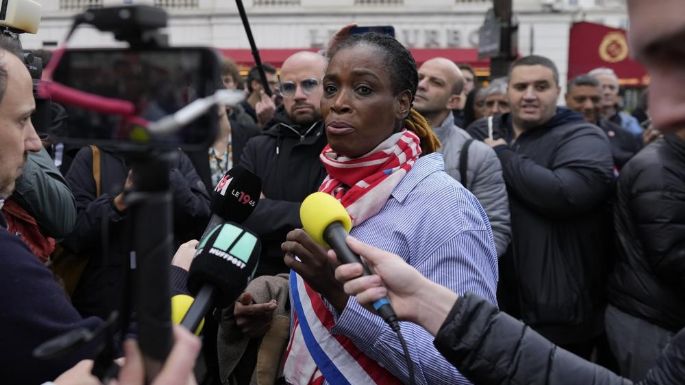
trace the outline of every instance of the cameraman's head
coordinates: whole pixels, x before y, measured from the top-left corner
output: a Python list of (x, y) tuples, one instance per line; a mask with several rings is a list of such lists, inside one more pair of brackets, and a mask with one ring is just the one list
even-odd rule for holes
[(32, 79), (21, 58), (21, 51), (17, 51), (15, 46), (8, 44), (6, 40), (0, 39), (0, 198), (6, 198), (11, 194), (14, 188), (16, 179), (20, 176), (29, 151), (34, 152), (39, 151), (42, 146), (41, 142), (31, 122), (31, 115), (35, 108)]

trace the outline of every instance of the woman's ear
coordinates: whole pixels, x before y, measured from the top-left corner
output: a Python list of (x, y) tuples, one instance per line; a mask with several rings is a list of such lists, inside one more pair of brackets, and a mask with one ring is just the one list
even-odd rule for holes
[(408, 90), (404, 90), (396, 97), (395, 104), (395, 110), (396, 120), (400, 121), (404, 120), (409, 114), (413, 99), (411, 92)]

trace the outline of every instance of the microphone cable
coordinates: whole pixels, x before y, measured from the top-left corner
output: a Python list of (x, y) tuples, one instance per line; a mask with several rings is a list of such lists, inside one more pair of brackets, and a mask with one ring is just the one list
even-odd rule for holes
[(407, 343), (402, 334), (399, 322), (396, 316), (394, 318), (386, 320), (391, 328), (397, 335), (403, 350), (405, 358), (407, 365), (409, 381), (409, 385), (415, 385), (415, 375), (414, 371), (413, 362), (410, 355)]

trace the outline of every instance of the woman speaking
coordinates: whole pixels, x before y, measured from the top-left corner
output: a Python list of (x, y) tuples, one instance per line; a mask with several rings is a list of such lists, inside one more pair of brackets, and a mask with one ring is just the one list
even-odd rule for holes
[[(328, 144), (320, 155), (328, 175), (319, 189), (339, 199), (350, 215), (353, 223), (351, 234), (365, 242), (398, 255), (429, 279), (458, 293), (473, 292), (496, 304), (497, 263), (492, 234), (486, 215), (475, 197), (444, 172), (443, 157), (435, 151), (440, 144), (423, 117), (411, 108), (418, 83), (416, 64), (409, 51), (392, 37), (370, 33), (351, 36), (337, 45), (329, 54), (330, 61), (323, 80), (322, 114), (325, 121)], [(335, 266), (329, 263), (325, 249), (318, 245), (301, 229), (290, 232), (282, 246), (285, 262), (292, 270), (290, 282), (294, 320), (284, 370), (286, 381), (292, 384), (392, 384), (409, 382), (407, 366), (398, 337), (383, 320), (367, 311), (352, 297), (347, 296), (334, 277)], [(402, 323), (401, 328), (414, 363), (416, 384), (456, 384), (469, 383), (437, 352), (430, 334), (415, 324)]]

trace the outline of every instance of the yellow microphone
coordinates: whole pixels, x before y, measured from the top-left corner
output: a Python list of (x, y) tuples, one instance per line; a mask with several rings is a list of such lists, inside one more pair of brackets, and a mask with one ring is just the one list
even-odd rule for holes
[(328, 227), (335, 223), (343, 229), (345, 234), (351, 230), (352, 222), (348, 213), (341, 203), (331, 195), (321, 192), (315, 192), (306, 197), (301, 206), (300, 211), (300, 216), (303, 228), (313, 240), (322, 245), (328, 247), (333, 247), (327, 240), (325, 234)]
[[(180, 325), (183, 319), (194, 301), (194, 298), (188, 295), (184, 294), (179, 294), (171, 297), (171, 310), (172, 322), (176, 325)], [(203, 318), (194, 333), (199, 336), (204, 326), (204, 319)]]
[[(346, 242), (346, 237), (352, 226), (352, 222), (348, 213), (341, 203), (331, 195), (321, 192), (315, 192), (306, 197), (300, 208), (300, 218), (306, 233), (317, 243), (335, 250), (338, 260), (342, 263), (362, 263), (364, 275), (372, 275), (370, 269), (362, 262), (360, 257), (350, 249)], [(372, 304), (377, 313), (394, 329), (399, 328), (398, 319), (387, 297), (383, 297)]]

